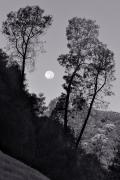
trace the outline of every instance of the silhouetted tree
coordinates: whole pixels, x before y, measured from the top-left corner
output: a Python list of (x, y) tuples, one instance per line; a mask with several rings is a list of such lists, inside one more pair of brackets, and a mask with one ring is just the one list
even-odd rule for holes
[(56, 106), (56, 105), (58, 98), (57, 97), (53, 99), (52, 99), (49, 104), (48, 107), (46, 114), (49, 116), (51, 116), (52, 112)]
[(65, 102), (66, 95), (63, 93), (54, 101), (56, 101), (54, 105), (55, 106), (52, 110), (51, 114), (51, 118), (58, 121), (59, 120), (64, 117)]
[[(85, 69), (84, 74), (84, 81), (86, 84), (86, 95), (88, 99), (89, 106), (88, 107), (87, 115), (82, 126), (79, 136), (76, 143), (76, 148), (77, 148), (82, 137), (86, 126), (93, 106), (96, 99), (98, 100), (99, 98), (100, 93), (110, 96), (112, 94), (111, 87), (111, 83), (114, 79), (115, 81), (114, 72), (114, 57), (113, 52), (112, 52), (103, 44), (99, 42), (98, 41), (98, 45), (94, 49), (94, 51), (92, 51), (91, 62)], [(102, 98), (101, 95), (100, 98)]]
[(20, 8), (17, 12), (13, 12), (13, 11), (8, 14), (7, 17), (6, 21), (3, 22), (2, 31), (6, 36), (8, 39), (10, 43), (10, 49), (12, 49), (14, 53), (13, 54), (19, 58), (21, 65), (21, 83), (23, 86), (24, 81), (25, 69), (26, 63), (28, 63), (34, 65), (35, 48), (35, 44), (39, 45), (37, 44), (39, 43), (38, 38), (39, 36), (44, 33), (51, 24), (52, 20), (52, 18), (50, 15), (46, 16), (43, 15), (44, 11), (38, 6), (27, 6), (24, 8)]
[(40, 116), (44, 114), (44, 113), (47, 109), (45, 101), (45, 97), (43, 93), (41, 93), (37, 96), (36, 94), (29, 94), (30, 98), (30, 103), (32, 107), (32, 111), (38, 116)]
[(36, 146), (34, 129), (32, 121), (31, 110), (28, 104), (28, 100), (25, 96), (25, 92), (21, 89), (20, 83), (21, 73), (19, 68), (17, 64), (12, 65), (8, 66), (9, 57), (1, 50), (0, 51), (0, 118), (0, 149), (3, 151), (23, 160), (23, 159), (27, 161), (32, 162), (33, 159), (35, 155), (35, 150)]
[(5, 73), (6, 69), (6, 67), (8, 60), (8, 56), (1, 48), (0, 50), (0, 73), (3, 73), (1, 72)]
[(88, 60), (88, 57), (94, 46), (95, 46), (98, 34), (98, 25), (95, 24), (95, 21), (83, 19), (75, 17), (70, 20), (69, 19), (69, 24), (66, 30), (66, 34), (68, 42), (67, 47), (68, 45), (69, 51), (69, 53), (64, 55), (60, 55), (58, 59), (59, 64), (65, 67), (65, 71), (66, 75), (63, 78), (65, 79), (65, 83), (63, 86), (66, 91), (65, 114), (64, 112), (64, 128), (65, 132), (67, 131), (68, 117), (67, 119), (68, 114), (68, 110), (69, 104), (70, 94), (74, 88), (80, 86), (82, 83), (82, 78), (83, 72), (81, 71), (84, 65), (85, 65), (85, 61)]

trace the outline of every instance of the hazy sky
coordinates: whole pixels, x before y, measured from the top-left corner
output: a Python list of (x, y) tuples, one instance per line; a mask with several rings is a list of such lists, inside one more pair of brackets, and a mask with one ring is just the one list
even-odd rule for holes
[[(0, 26), (2, 21), (6, 19), (6, 14), (13, 10), (13, 11), (17, 10), (21, 7), (25, 7), (27, 5), (38, 5), (45, 10), (45, 14), (51, 14), (53, 17), (53, 25), (49, 28), (47, 33), (42, 39), (46, 40), (46, 44), (44, 45), (46, 52), (39, 55), (36, 60), (36, 64), (35, 71), (27, 74), (28, 84), (30, 91), (38, 93), (40, 92), (44, 92), (48, 102), (55, 97), (59, 95), (62, 90), (61, 85), (63, 81), (62, 78), (63, 72), (63, 68), (58, 64), (57, 59), (60, 54), (67, 52), (66, 44), (67, 44), (65, 35), (66, 27), (68, 24), (68, 19), (76, 16), (83, 18), (89, 18), (95, 20), (98, 25), (100, 25), (100, 39), (102, 42), (107, 44), (109, 48), (113, 51), (115, 55), (116, 67), (116, 77), (117, 79), (114, 85), (113, 91), (115, 92), (115, 96), (109, 98), (110, 104), (109, 109), (111, 110), (120, 112), (120, 53), (120, 0), (19, 0), (21, 1), (13, 0), (0, 0)], [(53, 80), (49, 80), (45, 79), (44, 74), (46, 70), (51, 70), (55, 73), (55, 77)], [(5, 40), (0, 32), (0, 48), (4, 47), (6, 44)]]

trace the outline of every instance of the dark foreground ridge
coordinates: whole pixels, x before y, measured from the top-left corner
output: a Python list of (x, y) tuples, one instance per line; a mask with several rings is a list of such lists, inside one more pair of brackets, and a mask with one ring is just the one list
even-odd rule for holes
[(0, 180), (34, 180), (32, 179), (37, 180), (51, 180), (49, 179), (45, 176), (39, 172), (31, 168), (23, 163), (22, 163), (19, 161), (5, 154), (0, 151)]

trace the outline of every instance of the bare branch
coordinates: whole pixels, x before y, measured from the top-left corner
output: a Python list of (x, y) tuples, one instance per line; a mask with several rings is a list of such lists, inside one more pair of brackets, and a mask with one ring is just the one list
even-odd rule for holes
[(18, 46), (18, 42), (17, 37), (15, 41), (16, 44), (16, 48), (19, 54), (23, 57), (23, 55), (19, 49)]

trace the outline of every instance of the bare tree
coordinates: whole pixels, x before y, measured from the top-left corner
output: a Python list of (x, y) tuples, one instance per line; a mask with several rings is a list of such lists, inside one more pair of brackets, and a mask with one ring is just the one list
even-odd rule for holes
[(21, 67), (21, 83), (23, 86), (25, 75), (25, 69), (26, 63), (34, 63), (35, 48), (35, 44), (39, 41), (37, 41), (39, 36), (44, 33), (51, 24), (52, 20), (52, 18), (50, 15), (46, 16), (42, 15), (44, 14), (44, 10), (43, 10), (38, 6), (28, 6), (24, 8), (20, 8), (17, 12), (13, 12), (13, 11), (8, 14), (7, 17), (6, 21), (3, 22), (2, 31), (6, 36), (8, 39), (10, 43), (10, 49), (12, 49), (14, 53), (18, 58), (19, 61), (20, 59)]

